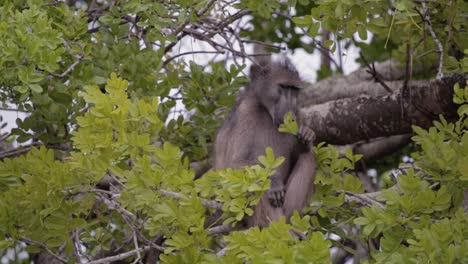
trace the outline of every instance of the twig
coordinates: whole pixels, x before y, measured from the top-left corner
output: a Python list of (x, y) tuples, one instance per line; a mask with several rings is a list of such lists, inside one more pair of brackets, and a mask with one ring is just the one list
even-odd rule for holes
[[(225, 41), (226, 44), (233, 50), (235, 50), (231, 42), (232, 42), (228, 37), (225, 32), (221, 32), (220, 35)], [(233, 56), (233, 61), (235, 65), (239, 68), (241, 67), (237, 61), (235, 56), (234, 58)], [(243, 60), (244, 62), (245, 60), (245, 53), (241, 51), (240, 50), (239, 54), (242, 54), (241, 57)]]
[(375, 200), (374, 199), (374, 195), (381, 195), (381, 192), (372, 193), (366, 194), (355, 194), (351, 192), (347, 191), (344, 191), (345, 195), (345, 201), (349, 202), (354, 201), (362, 203), (363, 201), (365, 204), (372, 205), (376, 205), (382, 209), (385, 209), (385, 206), (381, 203)]
[(165, 248), (155, 244), (144, 236), (140, 231), (138, 227), (133, 223), (133, 221), (138, 223), (141, 227), (144, 225), (144, 221), (136, 217), (135, 215), (124, 208), (122, 208), (118, 202), (110, 199), (104, 196), (107, 195), (112, 199), (116, 198), (120, 196), (120, 194), (98, 189), (92, 189), (89, 191), (96, 194), (99, 200), (103, 202), (110, 210), (114, 210), (118, 212), (126, 223), (133, 231), (136, 234), (147, 244), (151, 245), (154, 248), (156, 248), (161, 251), (165, 251)]
[(70, 233), (73, 243), (73, 254), (75, 257), (77, 263), (81, 263), (80, 243), (79, 236), (79, 231), (77, 230), (75, 230)]
[(228, 248), (226, 247), (225, 247), (216, 253), (216, 257), (219, 258), (225, 255)]
[[(244, 44), (241, 39), (240, 35), (233, 29), (231, 27), (227, 27), (228, 29), (237, 41), (240, 48), (240, 52), (244, 54), (246, 54)], [(245, 64), (245, 57), (242, 57), (242, 63)], [(239, 23), (241, 22), (239, 19), (237, 27), (239, 27)]]
[(108, 257), (107, 257), (92, 261), (86, 263), (88, 264), (92, 264), (111, 263), (120, 260), (122, 260), (132, 256), (136, 255), (140, 253), (145, 252), (153, 248), (152, 246), (144, 246), (146, 247), (136, 249), (123, 253), (114, 256)]
[(3, 111), (7, 111), (18, 112), (25, 113), (29, 114), (31, 112), (17, 109), (6, 108), (0, 107), (0, 110)]
[(222, 51), (188, 51), (190, 52), (186, 52), (180, 53), (169, 58), (163, 62), (163, 67), (165, 67), (170, 62), (175, 59), (182, 56), (193, 54), (223, 54), (226, 52)]
[(84, 49), (81, 44), (74, 42), (76, 43), (71, 43), (79, 46), (81, 51), (79, 55), (76, 56), (77, 60), (66, 69), (63, 73), (59, 74), (54, 73), (50, 73), (49, 76), (58, 77), (58, 78), (62, 78), (69, 74), (83, 59), (85, 54)]
[(41, 145), (42, 144), (37, 142), (29, 145), (23, 146), (19, 148), (14, 149), (5, 151), (4, 152), (0, 152), (0, 160), (6, 158), (15, 157), (28, 152), (30, 151), (32, 147)]
[(411, 49), (409, 42), (406, 45), (406, 56), (405, 73), (405, 77), (404, 81), (403, 86), (400, 93), (400, 104), (401, 120), (404, 120), (405, 116), (405, 103), (403, 102), (407, 101), (411, 106), (410, 87), (407, 86), (409, 82), (412, 78), (412, 61), (413, 61)]
[(228, 17), (222, 21), (217, 24), (216, 26), (221, 29), (224, 28), (231, 23), (241, 18), (246, 15), (251, 13), (252, 12), (246, 9), (241, 9), (243, 10), (240, 10), (236, 13), (231, 16)]
[(211, 0), (205, 7), (201, 9), (196, 13), (199, 17), (204, 15), (208, 10), (210, 10), (213, 5), (216, 1), (217, 0)]
[(282, 45), (277, 45), (265, 42), (254, 40), (242, 40), (243, 43), (250, 43), (257, 44), (268, 47), (275, 49), (282, 50), (286, 50), (286, 48), (281, 46)]
[(141, 259), (142, 259), (140, 252), (138, 249), (140, 249), (138, 245), (138, 241), (136, 232), (134, 232), (133, 235), (133, 240), (135, 248), (137, 251), (137, 259), (132, 263), (135, 264), (139, 262), (141, 263)]
[[(218, 202), (204, 199), (202, 199), (202, 204), (207, 207), (215, 209), (220, 209), (222, 208), (222, 204)], [(162, 195), (171, 197), (177, 200), (179, 200), (183, 198), (183, 197), (181, 194), (174, 192), (162, 190), (159, 190), (159, 191)]]
[(439, 53), (439, 50), (432, 49), (434, 50), (430, 50), (422, 53), (418, 55), (417, 56), (416, 58), (418, 59), (431, 53)]
[(2, 135), (0, 135), (0, 142), (2, 142), (8, 139), (11, 135), (11, 133), (6, 133)]
[(213, 235), (221, 233), (229, 232), (237, 228), (233, 227), (235, 226), (229, 225), (221, 225), (209, 229), (208, 231), (208, 235)]
[[(310, 38), (313, 44), (318, 48), (320, 52), (328, 58), (335, 66), (339, 71), (339, 72), (343, 72), (343, 71), (340, 66), (340, 65), (331, 54), (331, 53), (330, 49), (326, 47), (319, 41), (313, 38)], [(290, 22), (294, 24), (294, 22), (290, 16), (281, 12), (274, 12), (274, 14), (287, 18)], [(308, 32), (304, 29), (304, 28), (300, 27), (299, 28), (305, 36), (309, 36)]]
[(392, 93), (392, 91), (385, 82), (381, 79), (381, 75), (376, 71), (375, 66), (372, 62), (372, 66), (370, 65), (369, 64), (361, 52), (359, 53), (361, 58), (368, 69), (368, 70), (365, 71), (372, 75), (373, 79), (381, 85), (387, 92)]
[(43, 243), (36, 241), (30, 239), (25, 237), (23, 237), (18, 240), (21, 241), (27, 244), (36, 246), (46, 251), (52, 256), (59, 261), (63, 263), (68, 263), (68, 259), (67, 258), (63, 258), (53, 252)]
[(417, 8), (416, 10), (420, 15), (422, 19), (425, 23), (426, 24), (429, 31), (437, 46), (438, 46), (438, 50), (440, 54), (439, 60), (438, 71), (436, 77), (436, 78), (440, 80), (445, 76), (442, 72), (444, 55), (444, 51), (442, 43), (441, 43), (432, 27), (431, 19), (430, 17), (430, 13), (425, 1), (420, 1), (423, 8), (423, 10), (424, 14), (421, 14)]

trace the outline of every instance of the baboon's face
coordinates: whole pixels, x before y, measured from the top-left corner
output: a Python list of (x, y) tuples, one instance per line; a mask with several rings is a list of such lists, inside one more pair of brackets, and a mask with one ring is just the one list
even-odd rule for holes
[(278, 126), (282, 123), (286, 113), (291, 112), (295, 118), (297, 110), (297, 99), (299, 91), (299, 87), (303, 84), (297, 76), (291, 76), (286, 72), (272, 71), (267, 78), (263, 78), (264, 82), (262, 83), (261, 102), (270, 115), (275, 125)]

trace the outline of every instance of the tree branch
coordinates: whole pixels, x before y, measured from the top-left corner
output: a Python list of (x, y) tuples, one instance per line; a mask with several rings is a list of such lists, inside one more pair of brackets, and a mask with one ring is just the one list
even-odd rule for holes
[(153, 248), (152, 246), (144, 246), (146, 247), (136, 249), (123, 253), (113, 256), (99, 259), (88, 262), (86, 263), (89, 264), (93, 264), (110, 263), (128, 258), (129, 257), (145, 252)]
[[(371, 75), (367, 71), (368, 69), (363, 67), (348, 75), (343, 76), (331, 77), (310, 85), (301, 92), (301, 105), (306, 105), (319, 104), (334, 100), (359, 96), (366, 95), (374, 97), (377, 96), (387, 95), (388, 91), (384, 87), (376, 86)], [(394, 92), (402, 88), (403, 82), (397, 82), (400, 80), (404, 80), (406, 73), (405, 65), (402, 65), (395, 60), (392, 59), (375, 65), (375, 71), (378, 73), (381, 80), (386, 82), (386, 84), (391, 91)], [(417, 64), (413, 66), (413, 75), (427, 71), (427, 65)]]
[[(464, 75), (458, 74), (440, 80), (412, 82), (409, 94), (411, 104), (405, 102), (402, 108), (402, 99), (399, 92), (384, 96), (374, 97), (364, 96), (342, 99), (321, 104), (305, 107), (300, 110), (300, 115), (304, 124), (310, 127), (315, 133), (317, 137), (317, 142), (325, 142), (338, 145), (349, 144), (362, 140), (367, 140), (378, 137), (395, 135), (412, 132), (411, 126), (415, 125), (427, 128), (431, 126), (433, 120), (437, 119), (440, 114), (450, 120), (458, 116), (456, 112), (458, 107), (452, 101), (454, 84), (458, 82), (463, 85), (468, 77), (468, 73)], [(406, 113), (405, 118), (401, 118), (402, 109)]]
[(63, 258), (56, 254), (51, 250), (48, 248), (46, 244), (36, 241), (30, 239), (25, 237), (23, 237), (18, 240), (21, 241), (27, 244), (36, 246), (44, 250), (53, 257), (59, 261), (63, 263), (68, 263), (68, 259), (67, 258)]
[(438, 69), (437, 76), (436, 74), (437, 79), (442, 79), (444, 76), (443, 71), (442, 73), (444, 55), (444, 51), (442, 43), (441, 43), (432, 27), (432, 24), (430, 16), (430, 11), (427, 6), (425, 1), (421, 1), (421, 4), (423, 8), (423, 14), (421, 14), (416, 8), (416, 10), (420, 15), (422, 19), (425, 23), (430, 33), (438, 48), (439, 56), (439, 60)]
[[(222, 208), (222, 204), (218, 202), (204, 199), (202, 199), (202, 204), (207, 207), (215, 209), (220, 209)], [(158, 191), (162, 194), (162, 195), (171, 197), (177, 200), (179, 200), (183, 198), (181, 194), (169, 191), (161, 190)]]

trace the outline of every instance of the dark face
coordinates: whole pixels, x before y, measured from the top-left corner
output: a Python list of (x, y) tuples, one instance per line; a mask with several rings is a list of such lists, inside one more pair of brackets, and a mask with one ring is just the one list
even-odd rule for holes
[(303, 84), (297, 72), (291, 64), (287, 60), (280, 62), (266, 62), (261, 66), (252, 66), (250, 74), (251, 79), (251, 83), (247, 90), (252, 90), (262, 106), (266, 109), (272, 119), (273, 123), (277, 126), (283, 123), (284, 117), (288, 112), (292, 113), (294, 118), (297, 113), (297, 100), (299, 89)]
[(268, 85), (271, 87), (265, 87), (266, 92), (262, 98), (262, 105), (266, 108), (272, 119), (275, 125), (278, 126), (283, 123), (284, 116), (289, 112), (293, 113), (293, 117), (295, 117), (297, 113), (297, 99), (299, 88), (295, 86), (291, 85), (277, 83), (273, 83)]

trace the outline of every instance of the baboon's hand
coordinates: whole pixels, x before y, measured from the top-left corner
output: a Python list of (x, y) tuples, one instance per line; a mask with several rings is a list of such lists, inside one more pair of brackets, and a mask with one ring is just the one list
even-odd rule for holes
[(284, 197), (285, 195), (284, 186), (282, 185), (278, 186), (274, 186), (276, 187), (271, 186), (267, 193), (267, 196), (271, 205), (275, 208), (277, 208), (282, 207), (282, 206), (284, 202)]
[(314, 131), (308, 127), (303, 125), (301, 125), (297, 134), (299, 141), (304, 144), (308, 145), (312, 143), (315, 139), (316, 136)]

